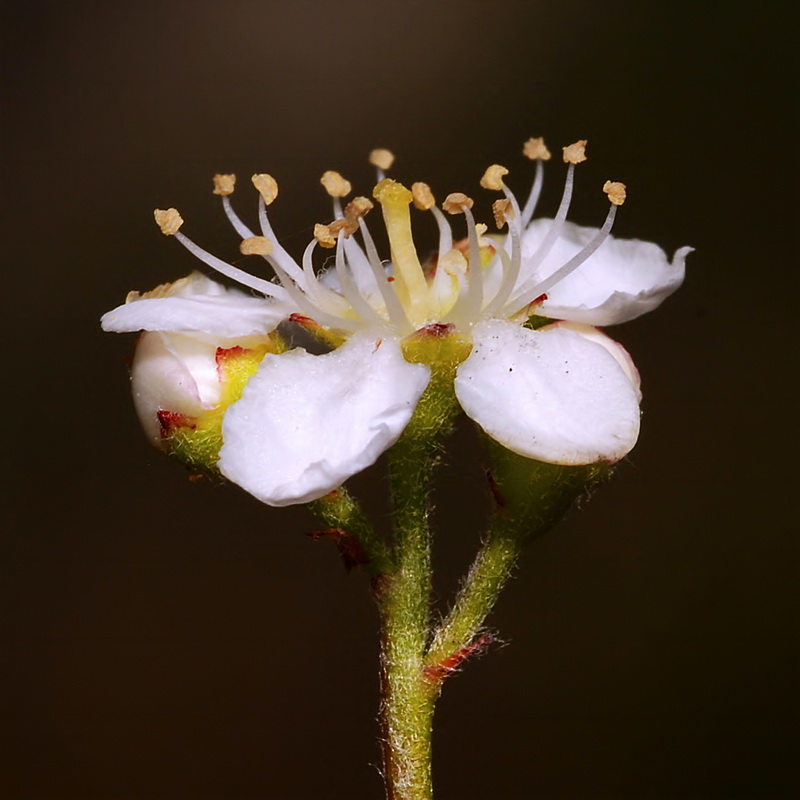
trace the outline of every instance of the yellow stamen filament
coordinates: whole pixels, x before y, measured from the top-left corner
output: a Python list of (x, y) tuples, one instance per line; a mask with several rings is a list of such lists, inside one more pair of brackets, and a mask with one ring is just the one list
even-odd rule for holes
[(466, 206), (471, 209), (474, 204), (474, 201), (466, 195), (459, 192), (448, 194), (441, 207), (447, 212), (453, 215), (463, 213), (463, 206)]
[(254, 174), (251, 179), (253, 184), (260, 194), (263, 199), (265, 204), (268, 206), (275, 200), (278, 194), (278, 185), (274, 178), (268, 174)]
[(331, 230), (330, 226), (318, 223), (314, 225), (314, 230), (313, 234), (319, 245), (326, 248), (331, 248), (335, 246), (336, 242), (334, 234)]
[(213, 194), (221, 196), (230, 196), (234, 191), (236, 179), (235, 174), (216, 174), (213, 178), (214, 187)]
[(504, 186), (502, 177), (508, 174), (508, 170), (504, 167), (495, 163), (487, 169), (480, 181), (481, 188), (497, 191), (501, 191)]
[(347, 196), (352, 190), (352, 184), (344, 178), (341, 174), (335, 171), (329, 170), (324, 173), (320, 180), (321, 183), (331, 197), (336, 197), (341, 198)]
[(412, 186), (411, 190), (414, 206), (420, 210), (428, 210), (435, 205), (435, 198), (428, 184), (421, 182), (415, 182)]
[(271, 254), (274, 248), (271, 242), (266, 238), (262, 236), (253, 236), (243, 240), (240, 245), (240, 252), (244, 255), (260, 255), (265, 256)]
[(620, 182), (606, 181), (603, 187), (603, 192), (607, 194), (610, 201), (614, 205), (619, 206), (623, 204), (626, 198), (626, 185)]
[(492, 206), (495, 222), (498, 229), (502, 229), (508, 220), (513, 219), (515, 215), (513, 205), (509, 199), (503, 198), (494, 202)]
[(165, 235), (174, 235), (180, 228), (183, 224), (184, 220), (175, 208), (171, 208), (166, 210), (156, 209), (154, 212), (154, 218), (161, 231)]
[(390, 169), (395, 159), (395, 157), (393, 153), (387, 149), (379, 148), (371, 150), (369, 157), (369, 162), (374, 166), (382, 170), (386, 170)]
[(580, 140), (572, 144), (563, 148), (563, 159), (564, 163), (577, 164), (581, 163), (587, 159), (585, 152), (587, 140)]
[(545, 161), (551, 159), (551, 154), (542, 137), (531, 137), (525, 142), (522, 153), (528, 158), (532, 160), (541, 160)]
[(400, 183), (390, 179), (383, 179), (374, 189), (373, 196), (381, 205), (386, 229), (390, 243), (391, 257), (394, 266), (398, 296), (408, 312), (412, 324), (423, 321), (415, 311), (424, 311), (428, 290), (427, 283), (416, 250), (411, 229), (409, 205), (412, 199), (412, 193)]

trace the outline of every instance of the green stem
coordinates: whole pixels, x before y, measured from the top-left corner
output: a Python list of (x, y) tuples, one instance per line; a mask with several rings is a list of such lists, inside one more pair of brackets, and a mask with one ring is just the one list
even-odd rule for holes
[[(394, 569), (392, 555), (386, 544), (373, 528), (357, 502), (343, 486), (327, 495), (311, 503), (311, 510), (324, 524), (340, 531), (351, 540), (350, 544), (357, 544), (363, 551), (365, 559), (361, 565), (373, 579)], [(346, 545), (339, 540), (340, 553), (347, 557)], [(354, 553), (355, 563), (361, 563)]]
[(463, 584), (460, 592), (450, 612), (436, 632), (426, 658), (426, 665), (432, 667), (441, 664), (454, 655), (464, 651), (474, 640), (495, 603), (499, 594), (509, 577), (523, 547), (522, 537), (506, 524), (506, 520), (501, 516), (495, 516), (484, 545), (477, 555)]
[(381, 709), (385, 778), (388, 800), (430, 800), (432, 795), (431, 758), (432, 721), (436, 693), (424, 676), (424, 658), (429, 636), (431, 584), (429, 510), (430, 484), (437, 448), (433, 441), (416, 439), (412, 434), (400, 440), (391, 453), (390, 476), (395, 515), (395, 571), (374, 585), (382, 622), (381, 659), (382, 704)]

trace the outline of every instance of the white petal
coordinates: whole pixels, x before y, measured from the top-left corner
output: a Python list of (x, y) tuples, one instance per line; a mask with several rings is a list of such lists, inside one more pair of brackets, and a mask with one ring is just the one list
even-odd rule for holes
[(216, 297), (173, 297), (142, 299), (119, 307), (105, 314), (100, 321), (105, 331), (126, 332), (143, 330), (158, 331), (198, 332), (221, 338), (237, 338), (254, 335), (264, 335), (274, 330), (281, 321), (287, 318), (292, 311), (283, 305), (269, 300), (238, 296)]
[(223, 474), (265, 503), (276, 506), (308, 502), (322, 496), (374, 462), (402, 434), (430, 378), (428, 367), (406, 363), (396, 339), (380, 339), (366, 331), (357, 333), (338, 350), (316, 357), (299, 348), (278, 356), (267, 355), (255, 375), (246, 386), (242, 398), (227, 411), (223, 423), (223, 445), (218, 463)]
[(639, 413), (636, 390), (608, 348), (570, 330), (557, 328), (533, 331), (503, 320), (487, 320), (473, 327), (474, 350), (459, 368), (455, 382), (456, 394), (465, 412), (493, 438), (514, 452), (545, 462), (574, 465), (618, 461), (635, 445), (639, 429)]
[[(670, 264), (664, 251), (655, 244), (638, 240), (615, 239), (610, 237), (579, 267), (547, 292), (548, 298), (541, 306), (543, 315), (558, 319), (565, 319), (603, 326), (631, 320), (655, 308), (682, 284), (685, 272), (684, 259), (693, 248), (680, 248)], [(596, 235), (596, 229), (565, 223), (562, 234), (537, 272), (536, 277), (539, 281), (547, 277), (581, 250)], [(552, 220), (541, 219), (530, 223), (523, 236), (520, 284), (531, 277), (525, 267), (552, 224)]]
[[(179, 338), (156, 332), (145, 332), (137, 343), (131, 370), (132, 391), (136, 411), (146, 435), (157, 446), (161, 440), (161, 428), (156, 414), (160, 411), (165, 410), (193, 417), (202, 412), (203, 404), (198, 386), (188, 366), (175, 350), (175, 339)], [(209, 369), (215, 369), (215, 348), (207, 346), (206, 359), (209, 363)], [(194, 363), (201, 360), (200, 355), (195, 352)]]
[(557, 328), (574, 331), (589, 340), (597, 343), (604, 347), (615, 359), (630, 381), (636, 393), (638, 402), (642, 400), (640, 374), (628, 351), (618, 342), (614, 340), (595, 327), (582, 323), (567, 321), (559, 321), (539, 329), (543, 331), (557, 329)]
[(238, 338), (256, 335), (263, 336), (275, 329), (279, 323), (297, 309), (272, 299), (254, 298), (234, 289), (230, 289), (196, 272), (171, 284), (164, 285), (141, 297), (134, 293), (125, 304), (105, 314), (101, 319), (103, 330), (117, 332), (132, 332), (142, 330), (203, 333), (218, 338)]

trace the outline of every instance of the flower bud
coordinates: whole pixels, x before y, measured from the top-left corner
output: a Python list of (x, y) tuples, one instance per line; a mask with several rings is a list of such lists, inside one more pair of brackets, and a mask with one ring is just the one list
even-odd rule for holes
[(155, 446), (180, 460), (192, 469), (204, 472), (216, 471), (216, 463), (222, 443), (222, 419), (228, 407), (239, 398), (244, 387), (266, 353), (275, 350), (269, 336), (209, 343), (203, 335), (144, 331), (138, 341), (132, 366), (131, 379), (135, 407), (145, 433)]
[(146, 434), (154, 445), (199, 471), (214, 472), (222, 442), (222, 419), (228, 407), (239, 399), (245, 385), (256, 371), (265, 354), (281, 352), (284, 344), (274, 330), (281, 316), (269, 303), (226, 288), (198, 273), (144, 293), (130, 292), (125, 304), (105, 314), (101, 323), (106, 331), (141, 331), (132, 365), (131, 380), (136, 411)]

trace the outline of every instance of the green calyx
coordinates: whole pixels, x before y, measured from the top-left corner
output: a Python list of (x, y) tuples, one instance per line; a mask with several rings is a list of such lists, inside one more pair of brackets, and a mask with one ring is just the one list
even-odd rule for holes
[(577, 500), (610, 477), (614, 466), (603, 463), (576, 466), (545, 463), (524, 457), (511, 451), (487, 436), (482, 435), (490, 464), (488, 475), (495, 503), (494, 519), (496, 524), (507, 531), (514, 531), (516, 535), (527, 541), (555, 525)]
[(407, 362), (425, 364), (431, 368), (431, 379), (417, 406), (413, 417), (403, 436), (423, 440), (440, 439), (449, 432), (460, 408), (455, 397), (454, 381), (457, 368), (467, 358), (472, 348), (471, 342), (465, 338), (452, 325), (436, 324), (420, 329), (402, 342), (403, 354)]
[(183, 417), (178, 415), (162, 418), (163, 437), (162, 446), (166, 454), (180, 461), (194, 474), (218, 475), (217, 462), (223, 442), (222, 433), (222, 421), (229, 406), (239, 400), (247, 383), (255, 373), (267, 353), (282, 353), (286, 348), (284, 340), (273, 332), (265, 343), (252, 347), (217, 348), (216, 358), (221, 390), (221, 399), (217, 405), (195, 417)]

